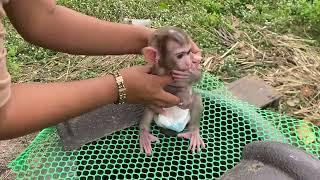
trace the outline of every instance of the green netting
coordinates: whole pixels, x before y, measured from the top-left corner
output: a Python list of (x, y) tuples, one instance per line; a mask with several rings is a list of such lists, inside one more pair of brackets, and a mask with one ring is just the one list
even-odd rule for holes
[(240, 161), (243, 147), (248, 143), (258, 140), (272, 140), (286, 142), (301, 148), (315, 155), (320, 158), (319, 128), (309, 124), (314, 137), (309, 135), (309, 139), (300, 139), (296, 129), (302, 124), (299, 120), (272, 112), (256, 108), (244, 102), (238, 101), (225, 90), (223, 84), (210, 74), (205, 74), (201, 83), (195, 87), (202, 95), (204, 103), (204, 108), (201, 124), (202, 136), (206, 144), (206, 149), (200, 153), (192, 154), (188, 149), (189, 141), (181, 138), (173, 137), (166, 137), (159, 132), (159, 128), (153, 124), (151, 132), (160, 139), (161, 143), (153, 145), (153, 155), (149, 157), (140, 152), (138, 130), (137, 126), (125, 129), (83, 146), (80, 150), (64, 151), (55, 127), (42, 130), (30, 146), (16, 159), (9, 165), (17, 175), (17, 179), (123, 179), (141, 179), (150, 178), (155, 179), (170, 178), (174, 179), (179, 178), (216, 179)]

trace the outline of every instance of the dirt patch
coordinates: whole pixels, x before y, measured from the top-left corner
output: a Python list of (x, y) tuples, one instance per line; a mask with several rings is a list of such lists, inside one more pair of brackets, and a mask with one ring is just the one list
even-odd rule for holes
[(37, 134), (38, 133), (34, 133), (25, 136), (13, 139), (8, 140), (0, 141), (0, 179), (2, 180), (2, 179), (6, 180), (9, 179), (13, 179), (13, 174), (10, 169), (8, 169), (7, 165), (21, 153), (25, 150), (26, 147), (30, 144)]

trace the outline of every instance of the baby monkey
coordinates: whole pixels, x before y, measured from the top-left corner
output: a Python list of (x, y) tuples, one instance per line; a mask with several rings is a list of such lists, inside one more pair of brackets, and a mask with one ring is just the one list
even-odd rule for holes
[[(181, 102), (178, 107), (185, 110), (189, 110), (190, 114), (188, 124), (188, 132), (184, 133), (179, 133), (178, 137), (190, 139), (189, 151), (191, 148), (193, 153), (197, 149), (199, 153), (201, 147), (205, 149), (205, 145), (200, 135), (199, 129), (201, 116), (203, 108), (201, 96), (193, 91), (192, 86), (195, 83), (199, 82), (201, 78), (201, 70), (192, 62), (193, 54), (191, 51), (191, 40), (185, 32), (176, 27), (164, 27), (156, 30), (153, 34), (148, 43), (148, 47), (146, 47), (142, 50), (144, 57), (148, 62), (153, 64), (152, 74), (161, 76), (166, 75), (171, 75), (174, 81), (164, 89), (180, 98)], [(152, 150), (151, 143), (155, 141), (159, 141), (159, 139), (150, 133), (150, 126), (155, 117), (160, 115), (147, 106), (139, 125), (140, 131), (140, 147), (141, 151), (145, 151), (147, 155), (151, 155)], [(170, 116), (170, 113), (164, 112), (162, 116)]]

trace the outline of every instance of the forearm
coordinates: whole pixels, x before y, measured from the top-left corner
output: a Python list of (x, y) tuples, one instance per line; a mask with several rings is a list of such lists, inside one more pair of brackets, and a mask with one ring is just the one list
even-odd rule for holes
[(55, 1), (51, 0), (43, 1), (35, 0), (11, 0), (11, 2), (5, 7), (7, 15), (18, 32), (28, 41), (34, 44), (50, 49), (71, 54), (96, 55), (106, 55), (140, 53), (142, 48), (147, 45), (147, 39), (151, 33), (149, 29), (141, 26), (136, 26), (121, 24), (100, 20), (96, 18), (88, 16), (62, 6), (55, 5)]
[(40, 84), (17, 84), (12, 86), (12, 93), (9, 103), (0, 109), (0, 140), (5, 139), (12, 138), (24, 135), (59, 123), (103, 105), (106, 104), (115, 102), (118, 96), (115, 80), (112, 76), (104, 76), (104, 77), (86, 80), (72, 82)]

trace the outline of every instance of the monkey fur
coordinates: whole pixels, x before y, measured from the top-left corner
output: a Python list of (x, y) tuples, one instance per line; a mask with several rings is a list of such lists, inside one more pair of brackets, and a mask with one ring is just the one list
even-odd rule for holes
[[(181, 102), (178, 107), (182, 109), (190, 109), (190, 119), (188, 123), (188, 132), (178, 134), (177, 136), (190, 139), (189, 149), (193, 152), (197, 149), (199, 153), (201, 147), (205, 149), (205, 145), (200, 135), (199, 129), (201, 116), (203, 109), (201, 96), (193, 91), (192, 85), (200, 81), (201, 77), (201, 71), (192, 63), (193, 56), (191, 49), (191, 41), (187, 34), (177, 27), (164, 27), (156, 30), (153, 34), (148, 43), (148, 47), (145, 47), (142, 52), (146, 60), (153, 64), (152, 74), (161, 76), (166, 75), (171, 75), (175, 81), (166, 87), (164, 89), (180, 98)], [(147, 155), (151, 155), (152, 152), (151, 143), (155, 141), (159, 141), (159, 139), (150, 133), (150, 127), (155, 115), (158, 114), (151, 109), (152, 108), (146, 107), (144, 114), (139, 124), (140, 132), (140, 147), (141, 151), (145, 151)]]

